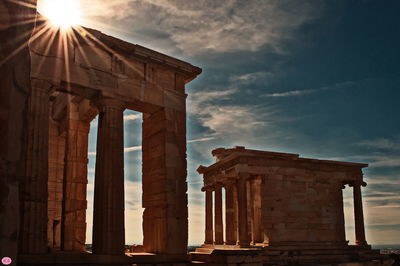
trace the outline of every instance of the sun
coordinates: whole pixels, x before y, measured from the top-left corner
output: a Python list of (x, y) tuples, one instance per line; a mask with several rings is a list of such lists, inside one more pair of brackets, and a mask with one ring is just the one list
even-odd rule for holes
[(42, 0), (38, 2), (38, 7), (41, 14), (48, 18), (51, 23), (56, 27), (63, 29), (67, 29), (74, 25), (79, 24), (81, 20), (81, 16), (80, 11), (78, 0)]

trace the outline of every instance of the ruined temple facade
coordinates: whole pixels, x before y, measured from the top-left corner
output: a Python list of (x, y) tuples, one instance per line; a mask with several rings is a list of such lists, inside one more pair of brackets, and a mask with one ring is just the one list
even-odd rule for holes
[[(46, 23), (37, 24), (29, 45), (31, 68), (31, 90), (27, 105), (27, 139), (24, 160), (25, 165), (24, 178), (20, 186), (21, 225), (19, 235), (19, 261), (23, 265), (60, 263), (67, 258), (72, 260), (71, 265), (80, 261), (105, 262), (104, 260), (96, 261), (96, 256), (114, 256), (109, 263), (130, 265), (139, 261), (162, 263), (177, 261), (187, 262), (189, 258), (187, 254), (188, 226), (186, 167), (186, 102), (185, 85), (201, 73), (201, 69), (190, 64), (138, 45), (131, 44), (90, 29), (78, 27), (65, 32), (59, 30), (46, 32)], [(146, 256), (125, 257), (124, 190), (124, 145), (123, 112), (127, 109), (143, 113), (142, 138), (143, 188), (142, 205), (144, 209), (143, 218), (143, 246)], [(86, 240), (88, 137), (91, 122), (98, 114), (98, 121), (94, 195), (93, 230), (93, 240)], [(85, 242), (92, 242), (94, 255), (88, 258), (85, 249)]]
[[(231, 149), (219, 148), (212, 151), (212, 155), (216, 158), (216, 162), (208, 167), (200, 166), (197, 171), (203, 175), (204, 183), (202, 190), (205, 194), (205, 244), (194, 254), (201, 257), (208, 253), (210, 262), (216, 257), (220, 259), (225, 253), (225, 258), (235, 255), (231, 251), (252, 252), (247, 254), (249, 263), (263, 263), (267, 265), (286, 265), (286, 263), (341, 263), (359, 261), (366, 261), (358, 265), (364, 265), (373, 258), (380, 258), (376, 251), (372, 251), (365, 238), (365, 234), (361, 190), (366, 184), (363, 179), (362, 169), (368, 166), (364, 164), (302, 158), (297, 154), (281, 153), (246, 149), (242, 146)], [(356, 245), (350, 245), (346, 242), (342, 191), (346, 184), (353, 188), (355, 232)], [(223, 208), (222, 191), (225, 190), (225, 208)], [(227, 223), (223, 226), (223, 215)]]

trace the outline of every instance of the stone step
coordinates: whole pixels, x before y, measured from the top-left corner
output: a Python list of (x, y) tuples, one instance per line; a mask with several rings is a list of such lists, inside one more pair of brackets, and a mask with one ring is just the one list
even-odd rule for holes
[(311, 265), (317, 265), (333, 263), (338, 263), (352, 261), (352, 256), (344, 254), (345, 255), (339, 254), (334, 255), (330, 254), (320, 254), (316, 256), (314, 255), (287, 256), (270, 256), (264, 257), (264, 265), (285, 265), (292, 264), (307, 265), (308, 262)]
[(194, 251), (196, 252), (192, 252), (190, 253), (191, 259), (192, 261), (196, 261), (209, 262), (210, 260), (210, 258), (211, 254), (209, 253), (200, 252)]
[(207, 253), (210, 254), (212, 253), (214, 249), (212, 248), (206, 248), (202, 247), (200, 248), (196, 248), (195, 252)]

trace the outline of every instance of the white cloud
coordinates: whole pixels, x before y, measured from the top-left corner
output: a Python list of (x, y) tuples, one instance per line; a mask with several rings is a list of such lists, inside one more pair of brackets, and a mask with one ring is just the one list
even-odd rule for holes
[(209, 152), (215, 148), (220, 147), (245, 146), (251, 148), (263, 148), (264, 143), (273, 143), (272, 139), (275, 139), (278, 134), (282, 136), (276, 122), (279, 111), (275, 106), (262, 107), (238, 101), (241, 97), (237, 88), (230, 88), (223, 90), (219, 89), (190, 93), (188, 100), (189, 111), (203, 128), (202, 133), (198, 138), (203, 141), (192, 141), (191, 147), (198, 154), (211, 163), (213, 160)]
[(338, 83), (332, 85), (326, 86), (320, 88), (314, 89), (294, 90), (282, 92), (271, 93), (263, 95), (261, 96), (266, 97), (284, 97), (299, 96), (316, 93), (329, 90), (333, 90), (342, 89), (350, 86), (355, 84), (355, 82), (353, 81), (346, 81)]
[(174, 47), (188, 55), (198, 54), (206, 52), (226, 52), (242, 50), (256, 51), (261, 47), (268, 45), (278, 52), (282, 51), (281, 41), (292, 38), (296, 30), (305, 23), (319, 16), (321, 4), (315, 1), (265, 0), (249, 0), (245, 1), (235, 0), (198, 0), (194, 1), (178, 0), (110, 0), (106, 1), (100, 0), (79, 0), (89, 26), (97, 25), (102, 30), (111, 27), (102, 23), (102, 21), (110, 21), (114, 28), (129, 31), (128, 35), (134, 36), (142, 41), (147, 39), (148, 43), (160, 43), (159, 39), (168, 39), (167, 49)]
[(127, 121), (129, 121), (141, 119), (142, 116), (139, 114), (125, 114), (124, 116), (124, 120)]
[(374, 206), (374, 208), (400, 208), (400, 205), (399, 204), (395, 205), (397, 204), (393, 204), (391, 205), (386, 205)]
[(373, 177), (372, 175), (372, 179), (368, 179), (368, 182), (366, 183), (373, 185), (371, 184), (389, 185), (400, 185), (400, 175), (398, 179), (397, 177), (396, 180), (389, 179), (385, 176), (378, 176), (374, 175)]
[[(142, 146), (134, 146), (130, 147), (125, 147), (124, 150), (125, 153), (135, 151), (141, 150), (142, 148)], [(88, 155), (91, 156), (95, 156), (96, 154), (96, 152), (88, 152)]]
[(264, 81), (265, 83), (265, 80), (273, 75), (273, 74), (269, 72), (259, 71), (260, 72), (255, 72), (243, 74), (241, 75), (231, 76), (229, 79), (230, 82), (235, 83), (248, 84), (250, 83)]
[(374, 149), (378, 149), (389, 150), (400, 151), (400, 141), (398, 140), (396, 141), (392, 139), (386, 138), (376, 138), (378, 139), (359, 141), (361, 142), (356, 143), (356, 145)]
[(400, 157), (396, 156), (397, 157), (387, 156), (382, 156), (375, 159), (377, 160), (369, 164), (370, 167), (400, 167)]
[(212, 136), (210, 137), (206, 137), (190, 140), (188, 140), (187, 143), (192, 143), (203, 142), (213, 140), (217, 138)]
[(142, 146), (135, 146), (131, 147), (128, 147), (124, 148), (124, 152), (128, 152), (141, 150), (142, 148)]
[(307, 94), (310, 94), (315, 92), (318, 90), (292, 90), (294, 91), (290, 91), (279, 93), (274, 93), (263, 95), (266, 97), (284, 97), (295, 96), (299, 96)]
[(344, 158), (330, 158), (333, 160), (354, 160), (361, 161), (365, 162), (369, 164), (369, 167), (377, 167), (375, 168), (382, 167), (400, 167), (400, 157), (399, 155), (379, 154), (374, 154), (370, 155), (357, 155), (351, 156)]
[[(211, 91), (192, 93), (187, 104), (191, 106), (190, 112), (196, 115), (203, 126), (211, 130), (214, 136), (222, 136), (225, 138), (229, 136), (239, 136), (250, 135), (262, 127), (266, 126), (268, 123), (266, 118), (272, 115), (272, 112), (260, 111), (257, 106), (235, 105), (224, 105), (220, 102), (223, 100), (230, 100), (238, 90), (234, 89), (226, 89), (228, 90), (216, 91)], [(218, 101), (218, 104), (214, 104), (214, 101)]]

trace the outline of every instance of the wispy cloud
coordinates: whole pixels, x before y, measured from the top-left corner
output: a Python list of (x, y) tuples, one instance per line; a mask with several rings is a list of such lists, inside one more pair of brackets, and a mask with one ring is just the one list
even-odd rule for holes
[[(89, 23), (93, 25), (108, 27), (100, 23), (105, 19), (114, 19), (115, 28), (124, 28), (130, 31), (130, 35), (142, 40), (146, 40), (150, 43), (163, 43), (167, 44), (165, 48), (175, 47), (185, 54), (192, 55), (207, 52), (226, 52), (242, 50), (250, 50), (255, 51), (264, 46), (269, 46), (276, 51), (282, 51), (281, 41), (292, 38), (296, 30), (305, 23), (319, 16), (321, 7), (320, 3), (315, 1), (261, 0), (249, 0), (245, 2), (238, 0), (198, 0), (194, 1), (178, 0), (111, 0), (107, 1), (97, 0), (80, 0), (84, 13), (90, 18), (97, 19), (97, 23)], [(134, 25), (141, 25), (139, 28)]]
[(395, 204), (391, 205), (388, 205), (374, 206), (374, 208), (400, 208), (400, 204), (395, 205)]
[(190, 140), (188, 140), (187, 143), (192, 143), (203, 142), (213, 140), (217, 138), (213, 136), (210, 137), (206, 137)]
[(284, 97), (299, 96), (316, 93), (325, 91), (329, 90), (333, 90), (347, 88), (356, 83), (353, 81), (344, 81), (346, 82), (342, 82), (327, 86), (315, 89), (314, 89), (292, 90), (283, 92), (278, 92), (261, 95), (264, 97)]
[(317, 90), (292, 90), (294, 91), (290, 91), (279, 93), (274, 93), (263, 95), (266, 97), (282, 97), (299, 96), (309, 94), (317, 92)]
[[(141, 150), (142, 148), (142, 146), (134, 146), (130, 147), (125, 147), (124, 150), (125, 153), (135, 151)], [(96, 154), (96, 152), (88, 152), (88, 155), (91, 156), (95, 156)]]
[(400, 174), (399, 177), (392, 179), (388, 179), (387, 176), (375, 176), (377, 175), (373, 176), (373, 179), (369, 180), (368, 179), (368, 184), (373, 185), (371, 184), (388, 185), (400, 185)]
[(400, 151), (400, 138), (396, 140), (388, 138), (376, 138), (378, 139), (359, 141), (361, 142), (356, 143), (356, 145), (366, 147), (371, 149), (375, 149), (388, 150)]
[(125, 114), (124, 116), (124, 120), (127, 121), (129, 121), (141, 119), (141, 115), (139, 114)]
[[(190, 112), (196, 115), (199, 120), (204, 127), (207, 128), (216, 135), (227, 137), (229, 136), (236, 135), (241, 137), (252, 133), (268, 124), (268, 116), (272, 116), (272, 112), (260, 111), (257, 106), (252, 106), (227, 104), (223, 104), (223, 100), (228, 100), (227, 102), (237, 96), (233, 96), (239, 91), (236, 89), (227, 89), (227, 90), (199, 92), (191, 94), (189, 101), (191, 108)], [(214, 103), (218, 100), (218, 104)]]
[(267, 79), (272, 77), (273, 75), (272, 73), (263, 71), (259, 71), (257, 72), (253, 72), (240, 75), (235, 75), (230, 77), (229, 80), (231, 83), (235, 84), (239, 83), (240, 84), (248, 84), (256, 82), (259, 83), (260, 81), (264, 81), (264, 83)]
[(137, 151), (142, 149), (142, 146), (135, 146), (131, 147), (128, 147), (124, 148), (124, 152), (128, 152)]

